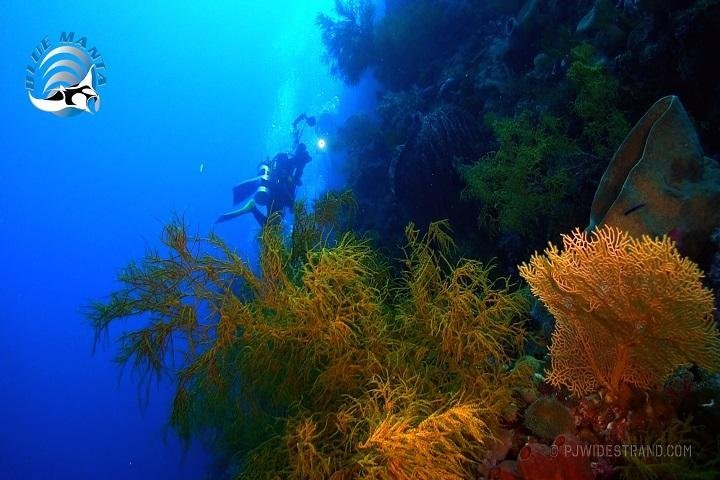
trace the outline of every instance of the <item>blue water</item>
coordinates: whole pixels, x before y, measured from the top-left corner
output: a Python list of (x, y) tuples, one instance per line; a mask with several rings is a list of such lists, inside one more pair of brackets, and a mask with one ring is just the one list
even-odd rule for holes
[[(324, 115), (326, 127), (363, 107), (369, 86), (350, 91), (330, 77), (320, 59), (322, 49), (314, 18), (318, 10), (331, 11), (333, 0), (256, 2), (252, 1), (190, 2), (176, 1), (72, 2), (3, 0), (0, 18), (0, 111), (4, 117), (0, 131), (0, 245), (2, 280), (0, 284), (0, 479), (115, 479), (202, 478), (211, 465), (211, 458), (197, 443), (186, 453), (172, 433), (165, 430), (171, 392), (168, 381), (153, 389), (147, 410), (141, 412), (132, 375), (120, 376), (110, 347), (92, 353), (92, 332), (81, 314), (82, 306), (113, 291), (117, 270), (156, 243), (162, 225), (176, 212), (201, 233), (214, 229), (247, 255), (254, 253), (257, 226), (250, 216), (213, 228), (213, 220), (230, 207), (232, 184), (254, 174), (256, 164), (270, 154), (290, 148), (290, 122), (300, 111)], [(24, 70), (33, 47), (46, 35), (56, 42), (61, 31), (73, 31), (98, 48), (106, 63), (108, 84), (99, 90), (102, 102), (99, 114), (62, 118), (32, 108), (24, 89)], [(342, 186), (342, 168), (332, 154), (317, 154), (306, 170), (301, 195), (311, 198), (324, 190)]]

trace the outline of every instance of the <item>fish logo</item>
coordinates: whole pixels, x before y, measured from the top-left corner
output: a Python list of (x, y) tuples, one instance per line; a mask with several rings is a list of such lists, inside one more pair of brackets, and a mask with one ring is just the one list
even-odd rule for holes
[(101, 56), (96, 48), (87, 49), (87, 38), (83, 37), (76, 40), (74, 32), (67, 33), (63, 32), (60, 36), (59, 45), (54, 47), (46, 36), (33, 51), (31, 55), (34, 65), (28, 65), (26, 72), (26, 87), (31, 104), (39, 110), (63, 117), (71, 116), (86, 112), (93, 114), (100, 110), (100, 96), (98, 92), (98, 86), (104, 85), (106, 81), (104, 70), (105, 66)]

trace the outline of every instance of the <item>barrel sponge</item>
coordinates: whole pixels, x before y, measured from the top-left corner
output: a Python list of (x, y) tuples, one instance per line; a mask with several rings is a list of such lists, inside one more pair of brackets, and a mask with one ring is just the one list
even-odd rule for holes
[(563, 252), (551, 243), (543, 254), (536, 253), (529, 262), (519, 266), (520, 273), (529, 283), (532, 291), (546, 306), (556, 320), (550, 348), (551, 364), (548, 381), (555, 386), (564, 385), (575, 395), (583, 395), (602, 390), (611, 398), (617, 395), (624, 384), (644, 390), (658, 386), (681, 365), (694, 364), (715, 372), (720, 365), (720, 339), (713, 317), (713, 294), (701, 284), (703, 274), (695, 263), (679, 254), (673, 241), (666, 237), (655, 239), (648, 237), (632, 238), (625, 232), (610, 226), (604, 226), (591, 233), (576, 231), (563, 237)]

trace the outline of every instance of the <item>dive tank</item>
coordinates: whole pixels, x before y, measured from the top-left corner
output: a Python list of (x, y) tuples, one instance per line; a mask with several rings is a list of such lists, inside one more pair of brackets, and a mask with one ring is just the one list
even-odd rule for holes
[(269, 184), (270, 182), (270, 172), (271, 168), (268, 162), (262, 162), (258, 168), (258, 186), (254, 195), (254, 199), (256, 204), (264, 206), (268, 205), (270, 198)]

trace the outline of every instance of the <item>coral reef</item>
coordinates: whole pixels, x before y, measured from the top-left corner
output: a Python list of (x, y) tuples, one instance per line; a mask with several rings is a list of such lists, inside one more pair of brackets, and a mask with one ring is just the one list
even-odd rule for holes
[(294, 223), (291, 235), (291, 241), (292, 249), (289, 257), (292, 261), (305, 257), (309, 251), (328, 240), (340, 238), (349, 231), (354, 222), (358, 212), (358, 207), (355, 197), (349, 189), (341, 192), (327, 192), (313, 202), (312, 211), (308, 210), (307, 205), (303, 202), (296, 202), (293, 208), (294, 218)]
[(462, 184), (455, 166), (475, 157), (479, 154), (478, 141), (479, 135), (476, 121), (466, 110), (455, 106), (443, 105), (428, 113), (421, 115), (415, 129), (401, 146), (397, 147), (389, 169), (389, 173), (397, 200), (404, 208), (407, 220), (411, 220), (421, 225), (426, 225), (433, 221), (448, 215), (453, 220), (462, 206), (454, 193), (447, 193), (462, 190)]
[[(275, 475), (285, 478), (470, 478), (490, 447), (503, 419), (516, 417), (518, 393), (535, 387), (527, 362), (512, 363), (523, 344), (521, 321), (528, 307), (524, 295), (512, 292), (506, 279), (490, 280), (490, 269), (471, 259), (451, 262), (453, 244), (446, 222), (433, 223), (425, 234), (409, 225), (403, 274), (394, 277), (369, 244), (346, 233), (310, 245), (302, 234), (286, 245), (275, 217), (261, 233), (260, 272), (256, 272), (218, 237), (198, 238), (188, 237), (186, 226), (175, 221), (165, 229), (165, 253), (152, 252), (140, 263), (129, 266), (120, 277), (123, 287), (105, 302), (92, 305), (88, 315), (99, 336), (113, 323), (136, 315), (147, 319), (147, 325), (122, 336), (117, 360), (140, 371), (140, 383), (147, 386), (155, 374), (170, 377), (177, 388), (169, 423), (183, 439), (211, 438), (213, 447), (226, 457), (237, 478), (263, 478)], [(349, 202), (346, 194), (334, 194), (316, 204), (313, 213), (305, 212), (297, 222), (315, 222), (315, 231), (327, 232), (328, 217)]]
[[(163, 246), (121, 272), (119, 290), (90, 309), (89, 317), (99, 339), (111, 325), (133, 316), (141, 325), (120, 336), (116, 360), (136, 372), (143, 401), (153, 380), (169, 379), (177, 389), (169, 422), (182, 439), (207, 441), (226, 464), (228, 478), (349, 479), (512, 479), (717, 478), (718, 472), (720, 339), (714, 306), (720, 299), (720, 169), (715, 158), (720, 147), (720, 94), (716, 59), (720, 0), (580, 0), (568, 3), (555, 0), (387, 0), (381, 16), (369, 0), (335, 0), (335, 13), (317, 15), (330, 72), (350, 85), (372, 74), (377, 95), (375, 111), (351, 115), (339, 129), (332, 153), (345, 165), (350, 192), (328, 193), (311, 204), (296, 203), (292, 233), (286, 239), (275, 217), (263, 230), (257, 269), (216, 236), (192, 237), (179, 219), (164, 229)], [(693, 458), (602, 457), (576, 454), (581, 447), (635, 444), (692, 444)], [(515, 288), (516, 266), (549, 241), (551, 246), (518, 268), (529, 287)], [(589, 218), (590, 228), (561, 236)], [(539, 300), (532, 310), (536, 323), (527, 322), (533, 293)]]
[[(712, 458), (702, 458), (698, 455), (686, 454), (652, 455), (637, 455), (625, 454), (624, 458), (627, 463), (619, 468), (622, 478), (627, 479), (669, 478), (709, 480), (720, 477), (720, 468), (718, 468), (718, 453), (716, 449)], [(682, 448), (689, 452), (702, 450), (693, 435), (696, 427), (689, 422), (673, 419), (665, 429), (658, 435), (651, 437), (645, 437), (641, 435), (632, 435), (629, 441), (634, 445), (646, 445), (651, 450), (659, 451), (668, 447), (679, 449)]]
[[(425, 0), (410, 1), (390, 12), (377, 24), (375, 31), (376, 58), (375, 76), (392, 90), (408, 88), (415, 84), (427, 85), (444, 80), (442, 68), (447, 58), (452, 56), (460, 40), (472, 32), (472, 23), (467, 21), (476, 15), (476, 11), (471, 2), (440, 2)], [(424, 48), (418, 49), (419, 44)]]
[(622, 112), (617, 108), (618, 82), (608, 74), (601, 60), (594, 58), (595, 50), (589, 43), (583, 43), (571, 50), (571, 63), (566, 76), (575, 91), (575, 99), (573, 103), (573, 109), (583, 123), (583, 128), (580, 139), (598, 158), (603, 159), (609, 158), (629, 130), (629, 126)]
[(515, 233), (527, 238), (537, 234), (544, 239), (550, 234), (545, 227), (552, 226), (553, 219), (562, 217), (562, 210), (567, 203), (562, 202), (572, 194), (572, 175), (567, 159), (578, 151), (573, 141), (564, 135), (562, 122), (552, 115), (541, 115), (537, 120), (528, 112), (524, 112), (514, 119), (490, 119), (490, 123), (499, 141), (499, 149), (462, 171), (467, 184), (464, 194), (467, 198), (477, 201), (480, 207), (479, 222), (492, 232)]
[[(460, 480), (471, 476), (470, 464), (480, 458), (480, 453), (492, 437), (492, 430), (483, 420), (494, 413), (482, 405), (470, 402), (454, 403), (433, 412), (431, 404), (424, 407), (423, 403), (411, 398), (384, 398), (385, 391), (380, 390), (372, 403), (361, 407), (370, 411), (359, 411), (358, 416), (372, 419), (373, 427), (365, 441), (358, 445), (358, 450), (366, 455), (361, 462), (365, 478), (396, 478), (400, 479), (423, 478), (441, 478)], [(388, 406), (389, 402), (398, 403), (397, 407)], [(402, 400), (408, 403), (404, 407)]]
[[(671, 92), (679, 92), (692, 108), (702, 140), (717, 151), (718, 90), (712, 80), (716, 65), (700, 53), (717, 42), (710, 26), (720, 12), (718, 1), (673, 2), (660, 9), (657, 2), (613, 2), (605, 0), (566, 2), (535, 0), (504, 2), (481, 2), (442, 0), (435, 2), (392, 2), (386, 5), (386, 16), (374, 18), (372, 27), (357, 29), (370, 33), (372, 49), (353, 39), (326, 44), (328, 56), (371, 55), (364, 64), (380, 82), (378, 112), (383, 121), (370, 144), (382, 144), (386, 152), (364, 151), (350, 168), (360, 171), (369, 166), (384, 169), (395, 189), (380, 196), (356, 191), (360, 205), (374, 203), (383, 214), (359, 229), (369, 231), (391, 230), (398, 233), (409, 220), (423, 225), (452, 213), (463, 249), (469, 244), (482, 245), (477, 249), (499, 259), (500, 266), (512, 265), (542, 243), (579, 224), (582, 208), (561, 208), (571, 199), (573, 205), (589, 205), (596, 188), (597, 177), (629, 128), (627, 121), (639, 118), (653, 100)], [(495, 203), (475, 197), (477, 213), (460, 200), (477, 185), (464, 186), (453, 178), (456, 168), (485, 157), (486, 153), (502, 150), (502, 139), (494, 136), (477, 120), (487, 117), (517, 119), (527, 111), (534, 118), (546, 115), (561, 119), (563, 133), (577, 148), (541, 162), (558, 166), (533, 177), (538, 185), (564, 169), (568, 179), (561, 188), (567, 196), (553, 206), (553, 198), (546, 198), (548, 220), (555, 224), (537, 232), (537, 240), (512, 231), (488, 241), (488, 234), (497, 233), (498, 225), (488, 231), (488, 211), (496, 208)], [(435, 157), (434, 142), (414, 141), (422, 123), (432, 120), (433, 112), (461, 111), (476, 122), (471, 141), (462, 144), (466, 151), (457, 152), (458, 144), (443, 154), (442, 161), (421, 161), (427, 155)], [(479, 212), (482, 221), (475, 233), (466, 226)], [(412, 195), (430, 186), (434, 189), (433, 195)], [(538, 231), (534, 225), (524, 226), (525, 231)], [(444, 212), (437, 212), (439, 204), (448, 205)], [(343, 43), (343, 54), (334, 47)], [(379, 221), (387, 212), (388, 222)], [(535, 129), (536, 134), (543, 137), (542, 129)], [(659, 235), (669, 232), (645, 232)]]
[(386, 93), (380, 101), (377, 110), (379, 116), (382, 120), (383, 138), (387, 139), (392, 145), (401, 145), (406, 143), (415, 133), (418, 129), (423, 115), (428, 107), (428, 102), (419, 88), (415, 87), (404, 91)]
[(720, 201), (720, 168), (715, 161), (705, 157), (691, 121), (678, 98), (671, 96), (658, 100), (638, 122), (613, 157), (600, 183), (591, 207), (590, 227), (606, 224), (620, 228), (636, 236), (646, 234), (654, 236), (671, 235), (677, 243), (680, 251), (703, 264), (707, 263), (711, 254), (711, 232), (720, 225), (720, 211), (715, 207)]
[(552, 385), (563, 385), (576, 395), (585, 395), (602, 389), (608, 399), (619, 399), (626, 385), (642, 389), (660, 386), (679, 366), (692, 363), (712, 371), (720, 368), (720, 335), (713, 320), (713, 294), (701, 284), (702, 273), (694, 263), (680, 255), (670, 239), (633, 238), (616, 228), (605, 226), (590, 234), (578, 231), (563, 237), (563, 252), (552, 245), (541, 255), (535, 254), (529, 263), (520, 266), (520, 274), (528, 281), (534, 294), (540, 298), (557, 321), (550, 349), (552, 365), (548, 380)]
[(322, 58), (330, 67), (332, 73), (347, 82), (352, 84), (358, 82), (363, 72), (372, 64), (374, 51), (373, 38), (373, 25), (375, 14), (374, 4), (369, 0), (335, 0), (335, 11), (338, 17), (334, 18), (320, 12), (317, 17), (317, 23), (322, 31), (322, 40), (327, 50), (327, 54)]
[(579, 447), (583, 443), (571, 435), (559, 435), (554, 441), (551, 447), (543, 444), (529, 443), (523, 447), (518, 455), (517, 467), (522, 476), (523, 480), (553, 480), (557, 479), (570, 480), (590, 480), (594, 479), (590, 461), (590, 456), (579, 454)]
[(711, 235), (711, 239), (714, 245), (715, 250), (709, 271), (709, 279), (715, 295), (716, 303), (716, 315), (718, 315), (718, 311), (720, 311), (720, 229), (716, 229)]
[(381, 127), (366, 115), (354, 115), (338, 131), (337, 147), (345, 153), (344, 167), (348, 177), (347, 182), (357, 200), (357, 222), (353, 227), (370, 235), (382, 246), (402, 243), (403, 226), (400, 221), (398, 209), (392, 191), (392, 180), (388, 172), (391, 164), (391, 152), (379, 134)]
[(631, 118), (639, 118), (648, 106), (658, 98), (670, 94), (678, 95), (686, 104), (696, 120), (703, 143), (714, 152), (720, 147), (719, 135), (720, 115), (719, 91), (716, 83), (708, 80), (718, 75), (718, 64), (708, 52), (717, 51), (720, 46), (720, 41), (717, 36), (711, 33), (720, 20), (720, 0), (687, 1), (683, 0), (670, 2), (636, 1), (637, 9), (627, 27), (628, 33), (626, 44), (614, 54), (623, 102), (633, 114)]
[[(373, 69), (375, 76), (385, 84), (394, 89), (407, 88), (418, 82), (431, 83), (441, 78), (443, 62), (453, 53), (456, 46), (462, 38), (472, 32), (472, 24), (466, 21), (476, 15), (476, 11), (469, 2), (434, 2), (426, 0), (402, 3), (386, 11), (384, 16), (376, 22), (373, 2), (365, 0), (336, 0), (335, 5), (336, 18), (320, 12), (317, 22), (322, 31), (322, 40), (326, 50), (324, 60), (328, 63), (333, 74), (351, 84), (356, 83), (367, 69)], [(417, 45), (425, 45), (424, 50), (417, 49)]]

